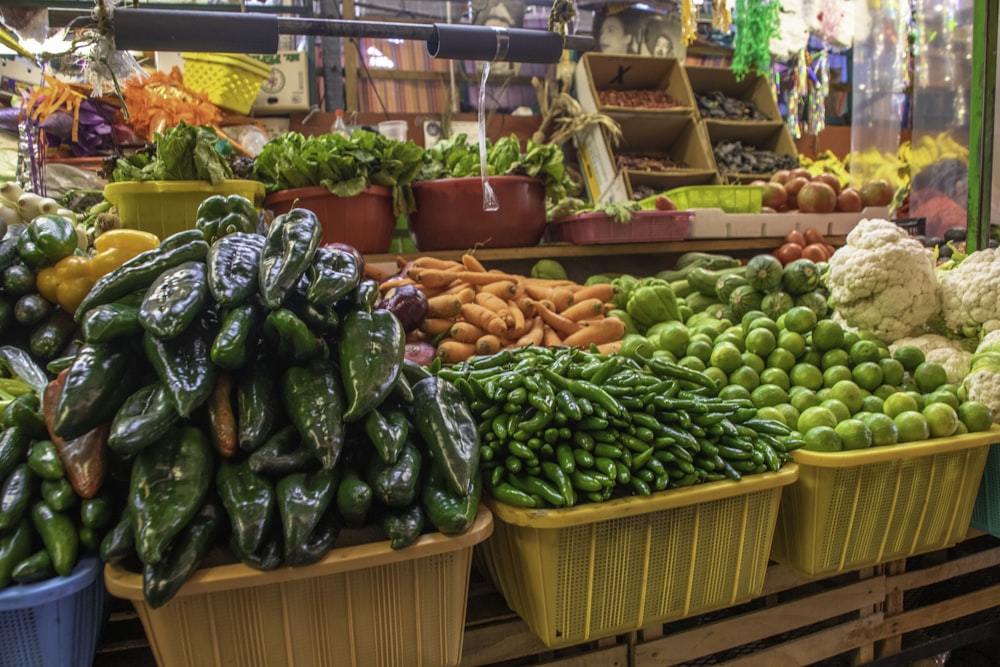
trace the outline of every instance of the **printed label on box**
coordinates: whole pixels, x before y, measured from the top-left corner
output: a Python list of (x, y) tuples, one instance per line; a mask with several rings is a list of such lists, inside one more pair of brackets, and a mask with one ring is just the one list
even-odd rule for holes
[(308, 110), (310, 98), (308, 75), (308, 58), (304, 52), (292, 51), (273, 54), (261, 54), (251, 56), (260, 61), (271, 66), (271, 72), (262, 85), (253, 106), (253, 111), (258, 114), (283, 113)]
[(601, 128), (595, 124), (576, 134), (575, 139), (581, 171), (588, 194), (593, 201), (598, 203), (623, 202), (630, 200), (623, 174), (617, 172), (614, 159)]

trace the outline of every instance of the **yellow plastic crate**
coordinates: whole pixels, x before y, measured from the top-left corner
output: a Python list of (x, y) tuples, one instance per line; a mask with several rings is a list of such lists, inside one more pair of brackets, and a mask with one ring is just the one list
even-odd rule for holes
[(213, 195), (241, 195), (252, 201), (258, 209), (264, 204), (265, 188), (260, 181), (233, 179), (214, 185), (207, 181), (168, 181), (120, 182), (107, 184), (104, 189), (104, 197), (118, 208), (118, 214), (123, 226), (152, 233), (163, 239), (175, 233), (194, 228), (198, 206), (207, 198)]
[(165, 606), (153, 611), (144, 603), (141, 574), (108, 564), (104, 575), (110, 593), (132, 601), (142, 622), (158, 665), (162, 667), (304, 667), (430, 667), (459, 665), (461, 657), (473, 546), (490, 536), (493, 526), (490, 510), (481, 506), (473, 525), (463, 534), (451, 537), (436, 533), (424, 535), (408, 548), (393, 551), (387, 541), (335, 548), (319, 564), (261, 572), (239, 563), (200, 569)]
[[(676, 205), (679, 210), (698, 209), (721, 209), (728, 213), (761, 213), (763, 188), (756, 186), (726, 185), (696, 185), (675, 188), (663, 193)], [(650, 197), (639, 204), (645, 208), (655, 208), (655, 197)]]
[(1000, 441), (1000, 426), (987, 432), (848, 452), (818, 452), (798, 450), (792, 453), (800, 468), (798, 483), (784, 489), (771, 557), (812, 577), (823, 577), (952, 546), (965, 536), (991, 444)]
[(548, 646), (555, 648), (603, 638), (745, 602), (761, 593), (782, 488), (797, 479), (797, 466), (790, 464), (778, 472), (749, 476), (738, 482), (725, 481), (569, 508), (550, 510), (520, 509), (491, 500), (487, 501), (494, 512), (495, 534), (477, 548), (493, 581), (509, 605)]
[(270, 75), (271, 67), (249, 56), (236, 54), (196, 53), (181, 53), (184, 61), (184, 82), (186, 87), (192, 90), (206, 93), (210, 101), (218, 106), (245, 115), (250, 112), (263, 83)]

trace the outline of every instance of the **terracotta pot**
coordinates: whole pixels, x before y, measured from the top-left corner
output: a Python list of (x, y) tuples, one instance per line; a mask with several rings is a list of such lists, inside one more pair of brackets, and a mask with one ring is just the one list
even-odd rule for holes
[(355, 197), (340, 197), (332, 194), (325, 187), (315, 186), (278, 191), (267, 196), (264, 206), (273, 211), (276, 215), (286, 213), (294, 207), (307, 209), (315, 213), (323, 227), (322, 244), (337, 242), (349, 244), (362, 253), (383, 253), (388, 251), (396, 224), (393, 208), (391, 188), (381, 186), (371, 186)]

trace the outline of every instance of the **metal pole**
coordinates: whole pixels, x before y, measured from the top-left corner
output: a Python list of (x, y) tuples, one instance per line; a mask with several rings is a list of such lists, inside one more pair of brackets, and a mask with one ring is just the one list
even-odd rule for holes
[(970, 136), (969, 195), (967, 218), (967, 247), (970, 251), (989, 247), (994, 142), (995, 98), (997, 75), (998, 37), (998, 9), (996, 0), (974, 0), (974, 25), (982, 27), (973, 31), (973, 47)]
[[(328, 113), (345, 107), (345, 101), (343, 77), (339, 74), (342, 40), (338, 37), (321, 37), (320, 42), (322, 53), (322, 76), (324, 87), (324, 101), (323, 107)], [(339, 0), (321, 0), (320, 6), (321, 16), (326, 17), (340, 17)]]

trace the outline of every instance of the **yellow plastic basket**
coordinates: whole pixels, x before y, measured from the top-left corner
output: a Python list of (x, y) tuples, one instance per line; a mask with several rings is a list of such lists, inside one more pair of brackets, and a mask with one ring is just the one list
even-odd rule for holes
[(798, 481), (783, 492), (771, 558), (813, 577), (822, 577), (952, 546), (966, 535), (991, 442), (1000, 442), (1000, 426), (987, 432), (848, 452), (819, 452), (796, 450), (793, 455), (800, 468)]
[(263, 205), (265, 191), (264, 184), (258, 181), (233, 179), (214, 185), (207, 181), (156, 181), (108, 183), (104, 189), (104, 197), (118, 208), (118, 214), (123, 226), (153, 233), (162, 239), (175, 233), (194, 228), (198, 206), (207, 198), (213, 195), (241, 195), (252, 201), (258, 209)]
[[(756, 186), (724, 185), (701, 185), (675, 188), (664, 193), (676, 205), (679, 210), (712, 208), (721, 209), (728, 213), (761, 213), (763, 188)], [(650, 201), (654, 207), (655, 196)]]
[(302, 667), (419, 667), (459, 665), (461, 657), (473, 546), (490, 536), (493, 524), (490, 511), (481, 505), (474, 524), (463, 534), (451, 537), (436, 533), (424, 535), (406, 549), (392, 550), (387, 541), (335, 548), (317, 565), (260, 572), (240, 563), (200, 569), (166, 605), (153, 611), (144, 603), (141, 574), (108, 564), (104, 575), (109, 593), (132, 601), (142, 622), (158, 665), (162, 667)]
[(206, 93), (210, 101), (218, 106), (243, 114), (249, 113), (264, 81), (270, 76), (271, 67), (246, 55), (232, 54), (198, 53), (181, 53), (184, 61), (184, 82), (186, 87), (192, 90)]
[(548, 646), (556, 648), (633, 631), (648, 626), (739, 604), (761, 593), (782, 488), (797, 479), (796, 465), (790, 464), (778, 472), (749, 476), (738, 482), (725, 481), (564, 509), (548, 510), (523, 509), (488, 500), (495, 517), (495, 534), (476, 549), (494, 582), (510, 606)]

